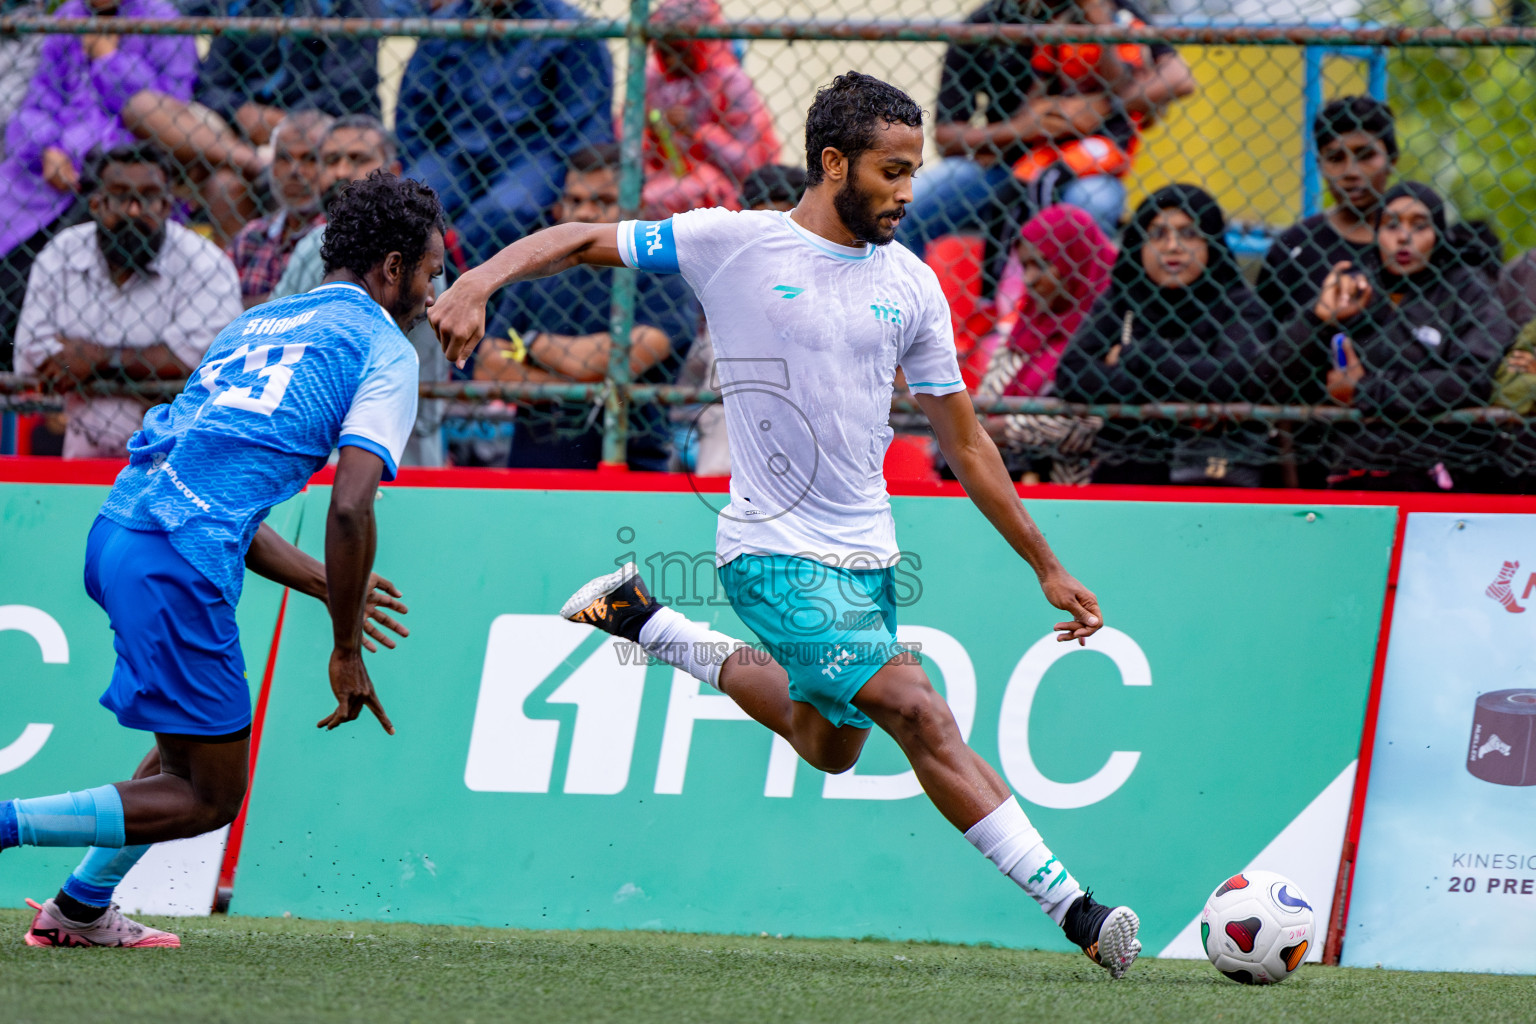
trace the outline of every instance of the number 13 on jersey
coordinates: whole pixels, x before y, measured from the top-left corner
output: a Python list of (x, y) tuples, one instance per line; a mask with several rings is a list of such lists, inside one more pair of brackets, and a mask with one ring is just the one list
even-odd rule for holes
[[(200, 383), (212, 394), (216, 391), (218, 373), (235, 361), (243, 360), (243, 367), (234, 373), (256, 374), (260, 383), (244, 386), (231, 386), (214, 396), (213, 403), (256, 413), (270, 417), (283, 398), (293, 373), (292, 366), (301, 359), (307, 346), (303, 342), (280, 345), (241, 346), (228, 356), (205, 364), (199, 370)], [(274, 363), (270, 357), (275, 349), (282, 350), (279, 359)]]

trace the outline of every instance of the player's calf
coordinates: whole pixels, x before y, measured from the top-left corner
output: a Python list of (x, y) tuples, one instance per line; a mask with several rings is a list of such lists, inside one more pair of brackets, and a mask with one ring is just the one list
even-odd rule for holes
[(589, 581), (562, 605), (561, 614), (568, 620), (592, 625), (613, 635), (638, 643), (647, 653), (724, 692), (757, 721), (788, 739), (802, 758), (817, 769), (834, 775), (850, 769), (857, 760), (869, 729), (833, 725), (809, 705), (790, 699), (788, 678), (782, 666), (770, 658), (746, 657), (757, 653), (747, 645), (655, 601), (632, 562), (622, 568)]
[(920, 667), (890, 663), (858, 693), (855, 703), (898, 741), (935, 806), (964, 833), (966, 839), (1023, 889), (1078, 948), (1117, 978), (1123, 976), (1139, 954), (1138, 918), (1128, 907), (1105, 907), (1095, 902), (1048, 847), (1000, 776), (965, 744), (946, 702), (934, 691)]

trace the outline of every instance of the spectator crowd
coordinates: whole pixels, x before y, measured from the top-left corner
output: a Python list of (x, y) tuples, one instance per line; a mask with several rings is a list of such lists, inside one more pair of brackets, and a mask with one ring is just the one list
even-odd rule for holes
[[(1457, 411), (1493, 405), (1524, 415), (1536, 408), (1536, 251), (1501, 266), (1500, 242), (1486, 225), (1458, 220), (1445, 198), (1424, 183), (1392, 180), (1399, 152), (1392, 109), (1367, 95), (1333, 98), (1308, 126), (1330, 205), (1276, 234), (1264, 258), (1244, 273), (1218, 201), (1195, 182), (1161, 187), (1127, 212), (1127, 182), (1145, 132), (1198, 88), (1189, 66), (1172, 46), (999, 43), (949, 45), (933, 97), (934, 160), (918, 177), (897, 238), (931, 265), (951, 302), (965, 376), (979, 399), (1060, 399), (1085, 406), (1248, 405), (1357, 410), (1359, 417), (1146, 416), (1022, 412), (986, 415), (983, 420), (1019, 479), (1242, 485), (1289, 484), (1419, 489), (1519, 487), (1536, 468), (1536, 433)], [(381, 169), (421, 179), (438, 191), (449, 219), (449, 277), (542, 225), (618, 220), (620, 173), (612, 62), (600, 39), (423, 38), (411, 54), (395, 97), (381, 101), (378, 40), (217, 35), (200, 58), (192, 37), (100, 34), (11, 37), (0, 42), (0, 193), (0, 370), (33, 376), (64, 398), (64, 409), (35, 424), (32, 451), (117, 458), (151, 399), (92, 393), (88, 381), (182, 379), (240, 310), (318, 285), (327, 208), (347, 185)], [(655, 40), (646, 68), (642, 216), (655, 219), (703, 206), (791, 210), (805, 184), (804, 170), (787, 165), (767, 104), (729, 40)], [(581, 269), (505, 288), (487, 314), (488, 338), (462, 375), (493, 382), (596, 383), (610, 367), (612, 270)], [(424, 401), (405, 464), (595, 467), (602, 451), (602, 405), (553, 398), (518, 404), (509, 429), (445, 438), (446, 402)], [(561, 0), (364, 0), (67, 0), (55, 17), (172, 19), (181, 15), (582, 19), (585, 13)], [(709, 388), (714, 357), (696, 300), (680, 277), (642, 276), (627, 348), (632, 381)], [(720, 408), (636, 406), (627, 457), (633, 469), (729, 472)], [(1133, 0), (984, 0), (970, 23), (1144, 24), (1150, 20)], [(664, 0), (654, 16), (688, 30), (722, 22), (718, 0)], [(411, 332), (425, 383), (454, 377), (426, 323)]]

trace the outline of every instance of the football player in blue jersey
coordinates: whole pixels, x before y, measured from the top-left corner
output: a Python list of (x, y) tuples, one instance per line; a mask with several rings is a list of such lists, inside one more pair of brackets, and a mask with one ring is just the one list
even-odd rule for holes
[[(382, 630), (408, 634), (388, 612), (406, 612), (394, 585), (372, 573), (375, 545), (373, 502), (380, 479), (392, 479), (416, 416), (419, 364), (405, 331), (423, 318), (444, 259), (442, 208), (435, 192), (420, 183), (378, 171), (342, 194), (330, 218), (322, 251), (327, 276), (315, 290), (252, 308), (221, 332), (175, 402), (150, 409), (128, 445), (129, 464), (119, 475), (87, 539), (85, 586), (110, 617), (118, 660), (102, 702), (124, 726), (155, 733), (155, 746), (131, 780), (79, 792), (0, 802), (0, 850), (19, 845), (91, 847), (58, 894), (40, 906), (24, 941), (33, 946), (176, 947), (179, 937), (130, 920), (111, 901), (115, 886), (153, 843), (208, 833), (233, 821), (246, 793), (252, 710), (234, 612), (246, 568), (324, 602), (334, 623), (329, 678), (338, 706), (318, 724), (331, 730), (368, 710), (393, 734), (362, 659), (362, 649), (395, 645)], [(272, 507), (299, 492), (335, 449), (339, 454), (326, 528), (324, 564), (298, 550), (261, 522)]]

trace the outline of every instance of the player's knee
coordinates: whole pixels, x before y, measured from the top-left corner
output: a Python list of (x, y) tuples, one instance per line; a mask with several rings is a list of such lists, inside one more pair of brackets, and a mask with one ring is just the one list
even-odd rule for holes
[(244, 802), (245, 788), (241, 786), (206, 795), (199, 800), (196, 812), (198, 832), (192, 834), (201, 834), (221, 828), (232, 823), (239, 813)]
[(850, 749), (846, 746), (840, 745), (835, 747), (828, 747), (815, 751), (813, 757), (808, 759), (812, 766), (825, 773), (834, 775), (841, 774), (849, 770), (857, 763), (862, 747)]
[(942, 745), (953, 717), (944, 699), (925, 681), (903, 688), (886, 708), (889, 727), (904, 744), (916, 743), (934, 747)]

